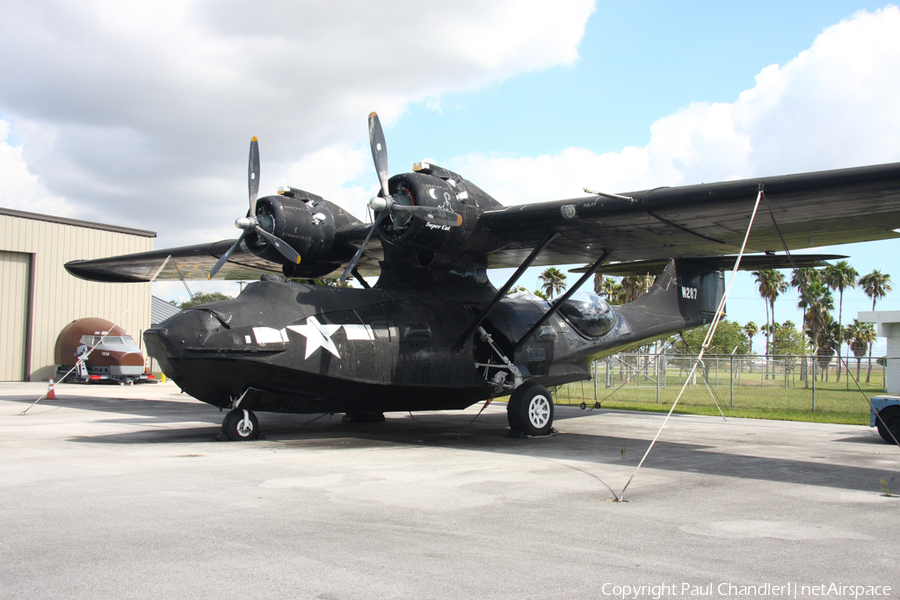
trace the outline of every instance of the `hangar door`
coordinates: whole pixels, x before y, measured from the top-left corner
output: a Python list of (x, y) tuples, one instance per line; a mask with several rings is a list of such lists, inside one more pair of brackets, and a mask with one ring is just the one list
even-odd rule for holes
[(0, 354), (0, 381), (22, 381), (27, 379), (25, 371), (27, 340), (27, 322), (29, 295), (31, 254), (0, 251), (0, 280), (2, 299), (0, 303)]

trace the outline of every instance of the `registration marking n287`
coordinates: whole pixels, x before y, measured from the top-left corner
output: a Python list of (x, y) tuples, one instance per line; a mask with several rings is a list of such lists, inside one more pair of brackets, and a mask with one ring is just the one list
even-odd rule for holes
[(682, 298), (687, 299), (696, 300), (698, 295), (698, 289), (694, 287), (681, 286), (681, 290)]

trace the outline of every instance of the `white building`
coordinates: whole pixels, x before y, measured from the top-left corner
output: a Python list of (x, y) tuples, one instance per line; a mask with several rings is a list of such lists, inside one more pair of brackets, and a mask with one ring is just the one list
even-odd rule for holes
[(887, 351), (885, 373), (885, 392), (892, 394), (900, 394), (900, 311), (859, 311), (858, 320), (864, 322), (875, 323), (877, 336), (887, 338)]

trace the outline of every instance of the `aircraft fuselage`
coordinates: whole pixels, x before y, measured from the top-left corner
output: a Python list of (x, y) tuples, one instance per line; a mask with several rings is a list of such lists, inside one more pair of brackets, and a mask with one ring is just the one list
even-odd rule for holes
[[(358, 413), (458, 409), (511, 390), (498, 384), (497, 373), (504, 371), (498, 351), (516, 365), (525, 377), (548, 387), (590, 378), (590, 360), (710, 321), (722, 289), (719, 273), (677, 273), (671, 264), (643, 298), (619, 307), (610, 307), (593, 295), (563, 308), (520, 345), (516, 343), (551, 306), (535, 296), (504, 297), (483, 324), (483, 332), (456, 343), (494, 289), (481, 273), (451, 274), (446, 282), (431, 288), (354, 289), (292, 283), (273, 277), (248, 285), (238, 298), (188, 309), (143, 334), (149, 354), (157, 360), (165, 373), (187, 393), (212, 405), (262, 411), (309, 414), (336, 412)], [(489, 333), (493, 347), (484, 339)]]

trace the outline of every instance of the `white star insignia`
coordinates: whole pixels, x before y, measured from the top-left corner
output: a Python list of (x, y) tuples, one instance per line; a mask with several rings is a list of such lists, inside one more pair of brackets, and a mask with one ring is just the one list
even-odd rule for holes
[(331, 337), (335, 333), (343, 326), (341, 325), (325, 324), (321, 324), (312, 316), (308, 317), (305, 325), (291, 325), (286, 328), (306, 337), (306, 348), (305, 359), (307, 359), (320, 347), (328, 351), (336, 357), (340, 358), (338, 350)]

